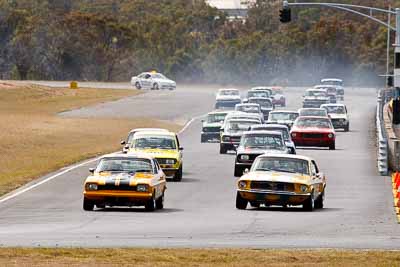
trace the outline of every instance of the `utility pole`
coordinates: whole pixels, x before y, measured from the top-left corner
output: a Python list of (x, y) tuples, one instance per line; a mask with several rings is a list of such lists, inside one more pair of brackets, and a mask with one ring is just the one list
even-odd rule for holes
[[(396, 35), (395, 42), (395, 51), (394, 70), (393, 74), (394, 82), (394, 86), (400, 89), (400, 8), (396, 8), (395, 11), (378, 8), (371, 7), (358, 5), (335, 3), (319, 3), (315, 2), (311, 3), (290, 3), (287, 1), (283, 1), (283, 10), (290, 10), (290, 7), (303, 6), (317, 6), (329, 8), (333, 8), (352, 13), (365, 17), (374, 21), (388, 28), (388, 31), (391, 30), (395, 31)], [(396, 23), (395, 27), (391, 26), (389, 18), (387, 23), (379, 19), (374, 17), (372, 14), (373, 11), (380, 12), (396, 16)], [(361, 11), (367, 11), (367, 14)]]

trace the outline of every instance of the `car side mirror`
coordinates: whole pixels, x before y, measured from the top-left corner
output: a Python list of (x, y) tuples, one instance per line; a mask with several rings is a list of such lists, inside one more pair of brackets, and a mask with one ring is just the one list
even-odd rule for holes
[(206, 121), (203, 119), (200, 121), (204, 123)]
[(182, 147), (180, 147), (179, 150), (182, 151), (185, 149)]
[(126, 143), (126, 141), (121, 141), (120, 143), (121, 145), (125, 145)]
[(89, 172), (93, 174), (94, 174), (95, 168), (89, 168)]
[(220, 128), (220, 132), (224, 132), (224, 128)]
[(249, 173), (249, 169), (247, 167), (244, 171), (244, 175), (245, 174)]

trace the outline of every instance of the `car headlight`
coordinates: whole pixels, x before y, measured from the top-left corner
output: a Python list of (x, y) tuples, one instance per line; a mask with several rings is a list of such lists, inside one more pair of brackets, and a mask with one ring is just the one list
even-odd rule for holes
[(293, 137), (296, 137), (298, 135), (295, 133), (291, 133), (292, 138)]
[(85, 185), (86, 190), (89, 191), (94, 191), (98, 190), (98, 185), (93, 183), (89, 183)]
[(328, 136), (328, 138), (333, 138), (335, 136), (331, 133), (329, 133)]
[(300, 188), (301, 192), (307, 192), (308, 190), (308, 186), (304, 185), (301, 185)]
[(240, 189), (242, 189), (246, 188), (247, 184), (247, 182), (245, 181), (239, 181), (238, 185)]
[(171, 165), (175, 164), (175, 160), (173, 159), (166, 159), (165, 163), (166, 161), (166, 164), (171, 164)]
[(250, 156), (248, 155), (241, 155), (240, 158), (242, 160), (249, 160), (250, 158)]
[(230, 141), (230, 137), (228, 136), (223, 136), (223, 141)]
[(137, 185), (137, 191), (140, 192), (147, 192), (149, 188), (149, 186), (145, 184), (141, 184)]

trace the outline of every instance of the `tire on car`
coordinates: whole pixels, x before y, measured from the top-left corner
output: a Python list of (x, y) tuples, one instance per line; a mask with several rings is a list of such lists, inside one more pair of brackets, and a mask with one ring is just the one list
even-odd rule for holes
[(175, 174), (173, 178), (173, 181), (177, 181), (178, 182), (182, 180), (183, 174), (183, 169), (182, 165), (181, 165), (177, 172)]
[(246, 199), (242, 198), (242, 197), (239, 192), (237, 192), (236, 201), (236, 208), (242, 210), (246, 209), (247, 207), (248, 201)]
[(94, 205), (94, 202), (86, 198), (84, 198), (83, 201), (83, 209), (86, 211), (93, 211), (94, 207), (95, 203)]

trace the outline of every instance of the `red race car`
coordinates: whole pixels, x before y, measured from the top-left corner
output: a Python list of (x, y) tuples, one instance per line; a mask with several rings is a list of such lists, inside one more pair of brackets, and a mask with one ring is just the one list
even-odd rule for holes
[(296, 146), (328, 147), (331, 151), (335, 149), (335, 131), (332, 124), (330, 119), (326, 117), (318, 117), (298, 117), (295, 122), (291, 130), (291, 135), (292, 139)]

